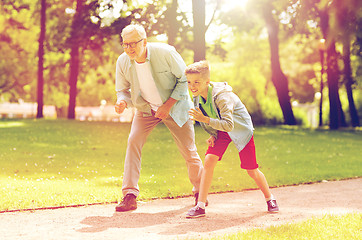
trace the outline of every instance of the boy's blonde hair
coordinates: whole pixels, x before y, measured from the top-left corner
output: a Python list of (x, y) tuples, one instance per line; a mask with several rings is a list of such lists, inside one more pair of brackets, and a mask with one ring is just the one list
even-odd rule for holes
[(146, 38), (146, 36), (147, 38), (145, 29), (142, 25), (136, 24), (131, 24), (129, 25), (124, 28), (123, 29), (121, 33), (121, 37), (124, 38), (125, 35), (131, 32), (136, 31), (138, 32), (138, 35), (142, 38)]
[(185, 72), (186, 76), (188, 74), (200, 74), (203, 79), (209, 80), (210, 78), (210, 67), (208, 61), (204, 60), (201, 61), (197, 62), (196, 62), (186, 67)]

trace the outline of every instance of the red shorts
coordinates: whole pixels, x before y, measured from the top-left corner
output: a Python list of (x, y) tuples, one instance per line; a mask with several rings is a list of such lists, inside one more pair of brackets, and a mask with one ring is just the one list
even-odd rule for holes
[[(255, 146), (254, 140), (252, 135), (252, 137), (246, 146), (239, 152), (239, 156), (241, 163), (240, 167), (243, 169), (251, 170), (259, 167), (256, 161)], [(218, 135), (213, 147), (209, 147), (207, 150), (205, 155), (210, 154), (212, 154), (218, 156), (220, 161), (228, 146), (232, 141), (228, 133), (222, 131), (218, 131)]]

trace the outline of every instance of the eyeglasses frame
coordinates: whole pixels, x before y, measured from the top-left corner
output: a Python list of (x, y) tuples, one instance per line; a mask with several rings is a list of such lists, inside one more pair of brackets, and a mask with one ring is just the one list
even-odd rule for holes
[(124, 49), (126, 49), (130, 47), (131, 48), (135, 48), (139, 42), (142, 42), (140, 41), (144, 40), (144, 38), (140, 39), (139, 41), (135, 42), (127, 43), (123, 43), (121, 44)]

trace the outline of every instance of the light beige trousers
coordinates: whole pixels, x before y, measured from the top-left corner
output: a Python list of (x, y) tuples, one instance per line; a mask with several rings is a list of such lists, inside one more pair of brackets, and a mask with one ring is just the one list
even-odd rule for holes
[(202, 162), (197, 152), (197, 149), (195, 143), (195, 138), (194, 127), (191, 120), (189, 120), (181, 127), (178, 126), (173, 119), (169, 115), (166, 119), (162, 120), (153, 116), (143, 116), (142, 112), (137, 111), (133, 120), (129, 136), (124, 166), (124, 171), (122, 189), (123, 196), (130, 193), (138, 197), (139, 191), (138, 183), (140, 175), (141, 163), (141, 152), (148, 136), (154, 128), (158, 124), (162, 121), (170, 131), (179, 150), (186, 162), (190, 182), (193, 186), (193, 193), (198, 192), (200, 183), (201, 175), (203, 168)]

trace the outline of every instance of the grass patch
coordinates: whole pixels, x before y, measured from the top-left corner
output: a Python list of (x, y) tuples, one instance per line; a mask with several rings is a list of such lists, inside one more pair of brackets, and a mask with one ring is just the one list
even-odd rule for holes
[(229, 240), (236, 240), (240, 239), (247, 240), (263, 239), (284, 240), (290, 239), (297, 240), (302, 240), (309, 239), (307, 240), (336, 239), (353, 240), (358, 239), (362, 239), (362, 214), (354, 213), (343, 215), (327, 215), (321, 218), (317, 218), (315, 217), (309, 220), (299, 223), (291, 223), (279, 226), (274, 226), (263, 229), (255, 229), (250, 231), (208, 238), (203, 238), (201, 239), (216, 240), (222, 239)]
[[(114, 202), (122, 198), (121, 187), (125, 153), (130, 124), (103, 122), (84, 122), (65, 120), (26, 120), (0, 120), (0, 210), (5, 210), (83, 204), (101, 202)], [(266, 176), (270, 186), (280, 186), (311, 182), (349, 178), (361, 176), (361, 168), (360, 147), (362, 143), (362, 135), (360, 131), (337, 131), (313, 130), (290, 127), (257, 127), (255, 133), (257, 156), (260, 168)], [(144, 200), (156, 198), (187, 196), (192, 194), (185, 163), (174, 142), (168, 129), (163, 125), (158, 125), (150, 135), (143, 151), (141, 177), (139, 183), (141, 191), (140, 198)], [(216, 168), (211, 192), (238, 191), (257, 187), (245, 171), (241, 170), (236, 148), (231, 144), (223, 158)], [(200, 156), (203, 158), (206, 147), (207, 134), (200, 127), (196, 125), (196, 142)]]

